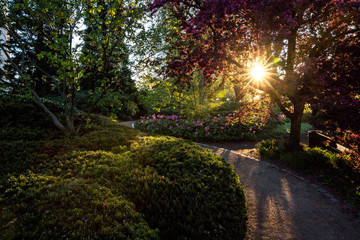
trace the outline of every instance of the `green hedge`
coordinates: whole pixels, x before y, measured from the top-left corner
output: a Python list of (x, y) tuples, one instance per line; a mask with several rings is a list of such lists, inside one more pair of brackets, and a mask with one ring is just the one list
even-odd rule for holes
[(113, 194), (110, 189), (95, 183), (91, 183), (80, 178), (62, 179), (58, 177), (30, 173), (16, 178), (9, 178), (10, 186), (4, 193), (7, 207), (3, 207), (0, 221), (2, 225), (3, 233), (1, 239), (157, 239), (157, 231), (150, 229), (147, 223), (135, 209), (135, 205), (119, 195)]
[(244, 193), (237, 176), (233, 171), (231, 166), (218, 156), (188, 141), (170, 137), (140, 137), (138, 131), (114, 125), (102, 125), (80, 136), (53, 140), (42, 143), (41, 154), (33, 154), (28, 170), (19, 172), (3, 178), (0, 188), (0, 223), (2, 227), (0, 239), (157, 239), (244, 239), (246, 232), (246, 206)]

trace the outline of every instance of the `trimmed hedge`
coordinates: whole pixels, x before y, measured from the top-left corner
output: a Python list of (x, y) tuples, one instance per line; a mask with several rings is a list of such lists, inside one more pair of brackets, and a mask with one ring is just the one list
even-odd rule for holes
[(220, 157), (188, 141), (171, 137), (139, 137), (140, 132), (116, 125), (102, 125), (95, 128), (81, 136), (54, 140), (43, 143), (40, 154), (33, 156), (31, 167), (24, 171), (3, 178), (0, 188), (0, 223), (2, 227), (0, 239), (157, 239), (244, 239), (246, 232), (246, 206), (244, 193), (237, 176), (233, 171), (231, 166)]

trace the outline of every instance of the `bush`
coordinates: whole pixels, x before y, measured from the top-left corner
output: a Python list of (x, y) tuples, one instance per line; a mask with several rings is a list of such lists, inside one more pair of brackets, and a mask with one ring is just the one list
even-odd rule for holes
[(260, 120), (256, 115), (248, 118), (241, 118), (241, 116), (234, 113), (226, 116), (211, 116), (209, 115), (201, 120), (197, 119), (193, 120), (186, 119), (182, 116), (174, 115), (166, 116), (153, 114), (152, 116), (144, 117), (135, 123), (135, 128), (152, 133), (169, 135), (198, 141), (211, 140), (253, 140), (257, 139), (257, 134), (260, 130), (261, 132), (262, 124)]
[(243, 103), (235, 101), (224, 101), (218, 106), (217, 106), (210, 110), (210, 114), (213, 115), (219, 115), (217, 114), (223, 115), (227, 115), (236, 111), (240, 109), (243, 104)]
[(113, 124), (109, 124), (98, 129), (99, 130), (88, 132), (81, 136), (74, 137), (73, 141), (75, 145), (76, 149), (91, 150), (105, 150), (110, 151), (111, 149), (120, 145), (130, 145), (130, 141), (138, 137), (140, 133), (139, 131), (133, 130), (127, 127)]
[(29, 141), (25, 141), (19, 140), (21, 141), (0, 141), (0, 178), (9, 174), (17, 174), (22, 173), (27, 170), (30, 166), (34, 153), (36, 153), (38, 146), (38, 142)]
[(266, 158), (273, 159), (278, 158), (280, 157), (281, 149), (281, 144), (282, 144), (279, 140), (275, 140), (273, 139), (271, 140), (264, 140), (257, 144), (256, 146), (261, 156), (261, 157)]
[(136, 212), (134, 204), (124, 199), (118, 195), (114, 195), (111, 190), (98, 184), (90, 183), (78, 178), (72, 179), (63, 179), (56, 177), (30, 173), (27, 175), (22, 175), (18, 178), (10, 178), (11, 187), (5, 191), (6, 200), (5, 204), (11, 207), (3, 206), (7, 214), (2, 214), (0, 221), (2, 224), (4, 233), (2, 239), (157, 239), (157, 232), (151, 229), (142, 217), (140, 213)]
[(148, 156), (152, 156), (152, 161), (148, 163), (153, 166), (159, 176), (158, 180), (152, 183), (149, 205), (146, 209), (145, 216), (150, 226), (159, 228), (162, 239), (241, 239), (245, 237), (246, 229), (246, 212), (244, 192), (237, 176), (233, 171), (231, 165), (225, 162), (223, 158), (219, 157), (195, 144), (187, 141), (169, 137), (144, 137), (131, 145), (131, 159), (137, 159), (148, 161)]
[[(98, 130), (76, 137), (49, 141), (41, 149), (41, 154), (33, 156), (31, 168), (26, 174), (10, 176), (0, 186), (0, 223), (3, 227), (3, 239), (153, 239), (159, 238), (164, 239), (243, 239), (246, 232), (246, 208), (244, 192), (237, 176), (233, 171), (231, 166), (218, 156), (190, 142), (170, 137), (137, 137), (138, 131), (123, 127), (111, 125), (99, 126)], [(66, 150), (54, 151), (64, 145)], [(92, 151), (97, 147), (102, 151)], [(105, 136), (110, 136), (108, 141)]]
[[(40, 140), (46, 132), (44, 129), (52, 131), (54, 130), (54, 125), (47, 114), (31, 101), (31, 100), (21, 96), (12, 96), (0, 95), (0, 117), (1, 115), (0, 124), (2, 127), (0, 131), (0, 140)], [(47, 107), (56, 113), (63, 111), (61, 108), (52, 102), (47, 102)]]

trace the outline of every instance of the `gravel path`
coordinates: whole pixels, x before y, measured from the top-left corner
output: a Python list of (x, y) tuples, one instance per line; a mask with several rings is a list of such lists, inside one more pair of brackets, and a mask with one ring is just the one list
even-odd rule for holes
[[(238, 175), (242, 185), (246, 191), (248, 214), (248, 230), (247, 239), (272, 239), (270, 240), (281, 239), (328, 240), (360, 240), (360, 221), (347, 212), (343, 205), (330, 194), (320, 187), (288, 171), (266, 162), (257, 160), (258, 156), (254, 148), (255, 143), (244, 143), (240, 146), (221, 144), (217, 143), (217, 147), (204, 144), (199, 145), (210, 149), (217, 154), (224, 157), (226, 161), (233, 165), (235, 171)], [(132, 122), (118, 123), (130, 127)]]
[(346, 213), (341, 203), (336, 200), (332, 195), (328, 193), (316, 184), (312, 184), (300, 177), (266, 162), (260, 161), (254, 158), (248, 157), (234, 151), (207, 145), (203, 145), (217, 154), (222, 156), (230, 163), (234, 166), (234, 170), (238, 175), (242, 185), (246, 191), (249, 221), (247, 239), (284, 239), (325, 240), (339, 239), (350, 240), (360, 240), (360, 222), (350, 214)]

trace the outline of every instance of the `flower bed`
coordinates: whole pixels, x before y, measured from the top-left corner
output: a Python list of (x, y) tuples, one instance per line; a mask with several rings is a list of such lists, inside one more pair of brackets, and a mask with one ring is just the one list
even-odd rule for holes
[(244, 115), (237, 113), (232, 113), (225, 116), (218, 115), (214, 116), (209, 115), (202, 119), (193, 119), (191, 120), (187, 119), (183, 116), (173, 115), (167, 116), (154, 114), (149, 116), (143, 117), (135, 123), (135, 128), (153, 133), (164, 134), (179, 137), (195, 140), (257, 140), (258, 138), (256, 135), (261, 131), (264, 125), (264, 118), (256, 114), (248, 115)]

